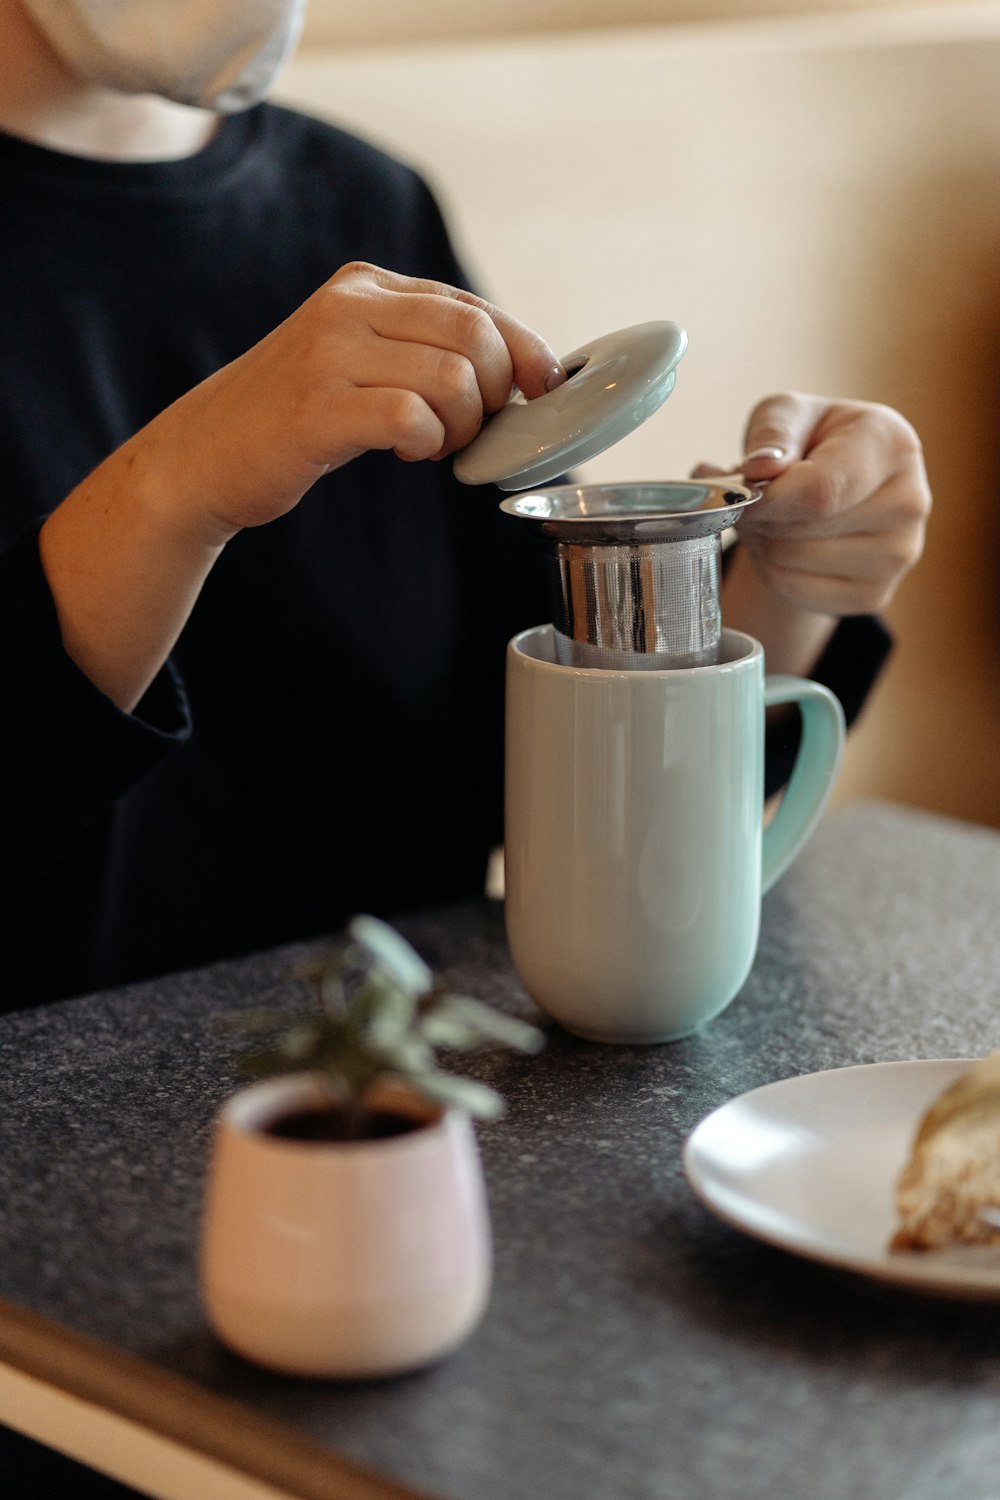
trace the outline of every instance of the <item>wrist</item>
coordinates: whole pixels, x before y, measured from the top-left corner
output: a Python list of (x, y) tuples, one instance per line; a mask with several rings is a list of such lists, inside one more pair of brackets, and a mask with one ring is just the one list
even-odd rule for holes
[(132, 438), (108, 460), (115, 491), (126, 497), (137, 523), (156, 535), (159, 542), (177, 553), (212, 562), (241, 527), (222, 520), (202, 498), (214, 491), (211, 482), (199, 473), (196, 461), (175, 444), (162, 442), (154, 422)]
[(96, 469), (59, 505), (42, 527), (39, 539), (41, 561), (54, 601), (65, 650), (89, 679), (126, 712), (131, 712), (167, 658), (226, 539), (194, 513), (167, 503), (168, 487), (132, 444), (126, 444)]
[(837, 627), (838, 619), (834, 615), (801, 607), (771, 589), (757, 570), (747, 548), (738, 547), (727, 571), (722, 592), (723, 619), (727, 627), (741, 630), (757, 639), (763, 645), (768, 671), (800, 676), (810, 674)]

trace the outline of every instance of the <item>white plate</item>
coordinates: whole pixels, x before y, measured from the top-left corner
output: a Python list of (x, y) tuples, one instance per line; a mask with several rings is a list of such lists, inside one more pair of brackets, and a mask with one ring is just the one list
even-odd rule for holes
[(888, 1252), (887, 1245), (894, 1228), (893, 1190), (920, 1117), (932, 1100), (969, 1064), (962, 1059), (887, 1063), (838, 1069), (789, 1079), (751, 1091), (718, 1108), (695, 1128), (684, 1147), (684, 1168), (693, 1187), (704, 1203), (724, 1220), (762, 1240), (822, 1262), (927, 1292), (985, 1299), (1000, 1299), (1000, 1246), (969, 1247), (939, 1252)]

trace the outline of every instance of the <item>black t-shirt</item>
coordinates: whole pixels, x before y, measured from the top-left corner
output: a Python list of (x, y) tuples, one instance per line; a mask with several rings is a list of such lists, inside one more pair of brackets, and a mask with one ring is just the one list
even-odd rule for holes
[(405, 465), (389, 454), (368, 454), (322, 479), (289, 517), (235, 538), (214, 568), (167, 669), (132, 716), (119, 713), (66, 658), (37, 552), (36, 524), (112, 449), (180, 394), (252, 345), (350, 259), (461, 284), (462, 277), (428, 188), (412, 172), (339, 130), (265, 105), (222, 121), (213, 142), (196, 157), (157, 165), (82, 161), (0, 136), (0, 454), (0, 692), (4, 696), (0, 1008), (16, 1007), (329, 930), (355, 909), (387, 913), (481, 889), (488, 848), (501, 834), (502, 677), (505, 639), (545, 616), (539, 573), (490, 490), (470, 490), (453, 480), (450, 463)]
[[(462, 277), (431, 194), (415, 173), (339, 130), (270, 105), (223, 119), (210, 145), (192, 159), (154, 164), (90, 162), (0, 135), (0, 700), (0, 1010), (87, 991), (330, 930), (357, 909), (387, 914), (481, 890), (487, 849), (501, 836), (502, 685), (505, 642), (515, 630), (547, 618), (539, 560), (518, 526), (497, 513), (497, 492), (458, 486), (449, 463), (404, 465), (389, 454), (368, 454), (322, 479), (289, 517), (234, 538), (211, 574), (169, 663), (132, 716), (119, 712), (66, 657), (37, 549), (37, 525), (97, 463), (178, 395), (249, 348), (347, 261), (358, 259), (461, 285)], [(872, 622), (848, 622), (847, 647), (829, 653), (825, 679), (856, 709), (884, 654), (886, 638)]]

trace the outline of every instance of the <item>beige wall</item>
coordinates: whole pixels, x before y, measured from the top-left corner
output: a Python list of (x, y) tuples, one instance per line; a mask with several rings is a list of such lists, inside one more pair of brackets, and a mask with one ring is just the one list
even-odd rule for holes
[(646, 318), (669, 317), (686, 325), (692, 338), (673, 397), (645, 428), (588, 467), (594, 478), (675, 477), (703, 457), (729, 464), (739, 452), (742, 421), (753, 399), (781, 387), (884, 400), (902, 409), (922, 431), (937, 499), (928, 552), (890, 611), (901, 641), (895, 660), (851, 745), (840, 797), (874, 794), (1000, 825), (1000, 549), (995, 518), (1000, 481), (1000, 4), (953, 11), (946, 25), (938, 12), (638, 30), (415, 48), (301, 53), (284, 78), (284, 96), (368, 133), (427, 170), (440, 190), (468, 259), (485, 288), (567, 350), (592, 336)]
[[(365, 0), (363, 5), (346, 5), (343, 0), (310, 0), (306, 38), (309, 45), (335, 44), (373, 45), (446, 38), (454, 39), (612, 27), (710, 21), (724, 19), (867, 10), (874, 8), (870, 0)], [(922, 0), (877, 0), (878, 9), (911, 8)], [(968, 1), (952, 0), (952, 5), (968, 9)], [(925, 4), (943, 8), (940, 0), (924, 0)]]

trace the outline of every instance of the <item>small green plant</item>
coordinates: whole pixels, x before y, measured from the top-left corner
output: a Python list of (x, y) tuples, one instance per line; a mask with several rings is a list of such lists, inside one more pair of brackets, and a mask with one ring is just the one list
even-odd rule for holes
[(526, 1053), (537, 1052), (545, 1041), (540, 1030), (471, 998), (451, 993), (404, 938), (388, 924), (369, 916), (358, 916), (348, 926), (350, 942), (341, 952), (301, 968), (297, 974), (315, 984), (319, 1004), (308, 1009), (263, 1009), (234, 1015), (227, 1024), (245, 1031), (275, 1034), (269, 1046), (243, 1057), (243, 1072), (259, 1077), (307, 1070), (322, 1079), (330, 1092), (332, 1104), (344, 1114), (350, 1136), (364, 1137), (370, 1117), (367, 1099), (373, 1084), (384, 1079), (402, 1080), (431, 1101), (461, 1108), (480, 1118), (495, 1118), (503, 1112), (503, 1100), (491, 1087), (440, 1069), (436, 1055), (439, 1049), (469, 1050), (493, 1041)]

